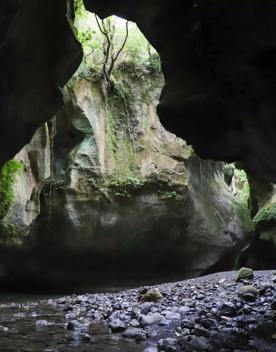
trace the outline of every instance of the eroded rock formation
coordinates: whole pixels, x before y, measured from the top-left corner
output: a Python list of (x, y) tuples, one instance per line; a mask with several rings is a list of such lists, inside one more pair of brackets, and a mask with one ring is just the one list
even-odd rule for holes
[[(240, 250), (249, 242), (252, 224), (246, 202), (242, 195), (246, 186), (240, 183), (239, 175), (234, 176), (234, 167), (229, 178), (225, 163), (200, 160), (184, 141), (164, 129), (159, 120), (156, 110), (164, 81), (162, 73), (154, 70), (146, 63), (135, 66), (120, 62), (114, 72), (116, 83), (114, 92), (107, 94), (105, 81), (97, 76), (89, 79), (77, 73), (65, 89), (65, 106), (57, 115), (57, 132), (53, 154), (53, 173), (42, 193), (42, 212), (30, 229), (30, 234), (24, 245), (46, 256), (55, 248), (61, 249), (60, 260), (65, 253), (78, 255), (78, 263), (72, 273), (85, 261), (84, 273), (102, 263), (122, 273), (130, 267), (147, 276), (157, 271), (181, 273), (187, 275), (197, 275), (217, 265), (222, 269), (232, 269)], [(25, 182), (25, 172), (16, 177), (16, 189), (23, 187), (22, 192), (16, 192), (16, 200), (8, 213), (9, 219), (17, 221), (19, 210), (23, 209), (23, 219), (35, 220), (34, 211), (40, 212), (40, 203), (31, 203), (36, 207), (31, 212), (24, 194), (30, 194), (34, 186)], [(47, 162), (39, 172), (44, 175), (51, 170), (50, 140), (46, 141), (39, 152)], [(45, 180), (42, 176), (37, 191), (42, 189)], [(24, 161), (28, 169), (30, 160)], [(35, 173), (36, 169), (31, 166), (30, 171)], [(62, 265), (61, 270), (67, 270)]]

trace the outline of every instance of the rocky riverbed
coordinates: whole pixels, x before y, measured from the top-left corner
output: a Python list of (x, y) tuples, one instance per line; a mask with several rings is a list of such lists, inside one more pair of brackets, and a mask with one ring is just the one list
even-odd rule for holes
[(151, 287), (145, 287), (113, 293), (75, 295), (29, 303), (9, 303), (0, 305), (0, 351), (46, 351), (50, 352), (69, 351), (108, 351), (138, 352), (211, 351), (215, 352), (242, 351), (272, 352), (276, 350), (276, 275), (271, 271), (257, 271), (253, 276), (246, 274), (249, 278), (237, 280), (238, 272), (227, 272), (205, 276), (200, 278)]

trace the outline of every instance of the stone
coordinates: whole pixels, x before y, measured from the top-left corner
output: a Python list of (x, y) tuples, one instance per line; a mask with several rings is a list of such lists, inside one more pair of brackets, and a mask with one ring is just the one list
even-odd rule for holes
[(237, 281), (245, 279), (252, 279), (253, 277), (253, 270), (250, 268), (242, 267), (239, 271), (237, 277)]
[(125, 323), (123, 322), (119, 319), (115, 319), (111, 321), (110, 321), (108, 325), (110, 329), (111, 329), (113, 333), (121, 332), (125, 331), (126, 327)]
[(139, 322), (141, 327), (150, 326), (157, 324), (158, 324), (165, 318), (159, 313), (150, 313), (147, 315), (141, 315), (139, 318)]
[(218, 306), (218, 313), (222, 316), (233, 317), (237, 315), (237, 312), (234, 304), (230, 302), (226, 302), (221, 304)]
[(146, 340), (146, 334), (141, 331), (140, 329), (134, 328), (129, 328), (123, 333), (123, 337), (130, 339), (135, 339), (137, 342)]
[(151, 302), (144, 302), (146, 303), (142, 303), (140, 306), (141, 314), (147, 315), (151, 309), (151, 308), (153, 305), (153, 303)]
[(193, 348), (193, 350), (198, 351), (208, 351), (209, 345), (208, 340), (207, 338), (203, 336), (198, 336), (200, 337), (196, 337), (192, 338), (190, 342), (189, 341), (189, 346)]
[(37, 320), (35, 323), (35, 327), (38, 329), (44, 328), (45, 327), (51, 324), (47, 321), (45, 320)]
[(0, 332), (8, 332), (9, 330), (9, 328), (5, 326), (0, 325)]
[(250, 285), (246, 285), (239, 288), (238, 292), (238, 296), (244, 300), (250, 302), (255, 301), (258, 295), (258, 291), (254, 286)]
[(85, 333), (80, 333), (79, 335), (79, 339), (82, 341), (80, 342), (87, 343), (95, 342), (95, 341), (89, 334)]
[(256, 334), (262, 337), (263, 338), (269, 339), (272, 338), (273, 334), (276, 333), (276, 323), (272, 321), (265, 321), (258, 323), (256, 327)]
[(73, 320), (69, 322), (68, 323), (66, 329), (69, 331), (74, 331), (80, 329), (81, 325), (77, 320)]
[(145, 302), (156, 302), (160, 301), (163, 297), (163, 296), (160, 291), (159, 288), (151, 288), (144, 294), (139, 298), (140, 301)]
[(177, 350), (177, 340), (172, 338), (165, 338), (167, 339), (162, 339), (158, 341), (158, 348), (160, 351), (169, 352), (176, 352)]
[(276, 311), (276, 295), (274, 295), (271, 302), (271, 309), (275, 311)]
[(181, 327), (182, 329), (186, 328), (189, 329), (193, 329), (194, 327), (194, 323), (190, 320), (184, 319), (186, 320), (182, 320), (181, 323)]
[(158, 348), (156, 347), (148, 347), (142, 352), (158, 352)]
[(181, 306), (179, 309), (180, 314), (183, 316), (190, 312), (191, 308), (187, 306)]

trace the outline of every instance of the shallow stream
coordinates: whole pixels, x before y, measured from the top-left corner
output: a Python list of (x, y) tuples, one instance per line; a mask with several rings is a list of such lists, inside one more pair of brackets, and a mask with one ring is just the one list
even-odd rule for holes
[[(101, 352), (114, 352), (118, 351), (125, 352), (138, 352), (143, 351), (143, 346), (126, 341), (121, 339), (114, 334), (109, 334), (108, 329), (103, 326), (94, 327), (92, 337), (93, 335), (93, 341), (82, 341), (79, 334), (72, 331), (67, 331), (64, 322), (64, 311), (43, 303), (43, 300), (50, 298), (57, 298), (57, 296), (46, 297), (39, 295), (0, 295), (0, 352), (7, 352), (68, 352), (72, 351), (77, 352)], [(49, 325), (43, 326), (42, 321), (47, 321)]]

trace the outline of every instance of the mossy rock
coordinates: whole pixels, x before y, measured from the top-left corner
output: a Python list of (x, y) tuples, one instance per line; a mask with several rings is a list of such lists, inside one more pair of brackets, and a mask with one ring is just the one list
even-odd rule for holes
[(242, 267), (239, 271), (237, 277), (237, 281), (245, 279), (249, 279), (253, 278), (253, 270), (250, 268)]
[(258, 211), (253, 220), (255, 226), (258, 231), (264, 225), (270, 223), (276, 223), (276, 203), (272, 203)]
[(16, 160), (9, 160), (2, 168), (0, 174), (0, 219), (2, 219), (6, 214), (10, 206), (14, 200), (15, 199), (14, 190), (14, 186), (15, 178), (17, 174), (24, 170), (24, 165), (23, 163)]

